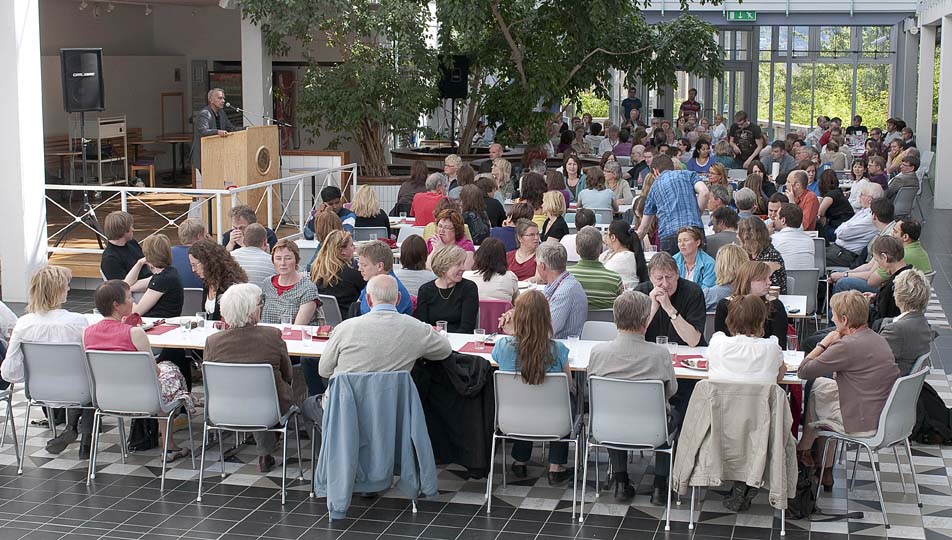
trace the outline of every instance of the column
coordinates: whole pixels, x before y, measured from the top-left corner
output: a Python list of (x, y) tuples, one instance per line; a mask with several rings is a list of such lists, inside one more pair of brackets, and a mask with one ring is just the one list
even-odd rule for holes
[[(952, 120), (952, 16), (946, 15), (942, 21), (941, 38), (938, 125), (948, 125)], [(936, 174), (934, 207), (938, 209), (952, 209), (952, 175), (948, 172), (952, 170), (952, 152), (936, 152)], [(952, 147), (952, 132), (945, 130), (939, 130), (936, 144), (936, 148), (947, 148)]]
[(931, 150), (932, 122), (934, 94), (934, 75), (936, 26), (923, 26), (920, 31), (917, 107), (915, 130), (916, 136), (924, 151)]
[[(41, 87), (38, 0), (4, 0), (0, 5), (0, 70), (4, 75), (0, 80), (0, 117), (4, 119), (4, 128), (0, 130), (0, 146), (4, 154), (4, 174), (0, 176), (0, 214), (3, 218), (3, 234), (0, 240), (0, 258), (2, 262), (2, 285), (3, 301), (23, 302), (27, 300), (29, 278), (36, 269), (46, 263), (46, 219)], [(58, 80), (46, 84), (61, 84)]]
[(242, 104), (250, 121), (256, 125), (265, 125), (264, 116), (271, 117), (273, 113), (272, 92), (272, 59), (265, 43), (260, 29), (247, 18), (243, 18), (241, 22)]
[[(913, 83), (917, 78), (917, 70), (918, 36), (902, 28), (906, 25), (900, 23), (899, 28), (902, 36), (903, 46), (901, 50), (902, 82), (897, 84), (902, 87), (899, 96), (900, 101), (898, 109), (898, 113), (910, 127), (916, 126), (917, 120), (917, 103), (916, 88)], [(857, 110), (858, 115), (863, 113)]]

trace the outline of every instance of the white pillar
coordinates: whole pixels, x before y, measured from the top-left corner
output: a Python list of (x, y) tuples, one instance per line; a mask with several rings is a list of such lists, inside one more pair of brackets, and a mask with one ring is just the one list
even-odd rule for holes
[[(910, 127), (917, 125), (917, 101), (916, 88), (913, 83), (917, 78), (917, 70), (918, 36), (906, 31), (900, 31), (904, 41), (902, 49), (903, 58), (901, 62), (902, 68), (902, 80), (898, 84), (902, 86), (900, 96), (901, 100), (899, 114)], [(902, 29), (904, 25), (900, 24), (898, 28)], [(857, 114), (863, 114), (859, 110)]]
[(40, 59), (38, 0), (3, 0), (0, 4), (0, 73), (5, 74), (0, 79), (0, 118), (4, 118), (4, 127), (0, 131), (0, 146), (3, 150), (4, 174), (0, 175), (0, 214), (3, 218), (3, 233), (0, 237), (0, 258), (2, 262), (2, 292), (4, 301), (23, 302), (27, 299), (29, 278), (36, 269), (46, 263), (46, 221)]
[(241, 53), (242, 75), (242, 101), (246, 114), (255, 125), (265, 125), (264, 116), (273, 117), (272, 88), (272, 60), (259, 27), (255, 26), (248, 18), (243, 18), (241, 22)]
[(928, 144), (921, 144), (931, 141), (934, 92), (935, 43), (936, 33), (936, 26), (923, 26), (920, 31), (917, 104), (916, 125), (915, 129), (916, 137), (922, 146), (923, 151), (930, 151), (932, 147)]
[[(938, 125), (948, 125), (952, 120), (952, 16), (946, 15), (942, 21), (941, 39)], [(952, 152), (940, 152), (936, 152), (936, 176), (934, 206), (938, 209), (952, 209)], [(936, 145), (938, 149), (952, 147), (952, 134), (947, 130), (939, 130)]]

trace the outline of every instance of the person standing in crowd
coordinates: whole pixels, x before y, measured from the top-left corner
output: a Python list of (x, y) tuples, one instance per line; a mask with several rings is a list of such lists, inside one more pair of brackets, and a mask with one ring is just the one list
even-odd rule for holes
[(734, 122), (727, 134), (728, 140), (737, 159), (741, 163), (743, 168), (747, 167), (753, 159), (757, 159), (763, 146), (762, 136), (762, 132), (758, 125), (750, 123), (746, 111), (737, 111), (734, 116)]
[(672, 159), (666, 155), (659, 155), (652, 160), (652, 169), (656, 178), (647, 197), (644, 208), (644, 215), (637, 230), (639, 239), (644, 238), (649, 228), (656, 223), (659, 229), (660, 249), (673, 255), (678, 252), (677, 241), (678, 231), (685, 227), (694, 227), (703, 232), (704, 228), (700, 215), (700, 208), (706, 208), (709, 192), (706, 184), (692, 171), (676, 171)]

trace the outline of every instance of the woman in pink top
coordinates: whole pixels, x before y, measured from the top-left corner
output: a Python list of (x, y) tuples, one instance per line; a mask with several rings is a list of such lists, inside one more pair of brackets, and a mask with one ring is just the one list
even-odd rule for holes
[[(103, 316), (103, 320), (85, 329), (83, 339), (85, 349), (103, 351), (137, 351), (152, 354), (148, 337), (143, 329), (125, 324), (123, 320), (133, 313), (134, 305), (129, 285), (122, 280), (109, 280), (100, 285), (95, 292), (94, 298), (97, 308)], [(173, 363), (163, 360), (155, 366), (162, 393), (162, 397), (167, 403), (183, 397), (189, 412), (194, 412), (196, 401), (188, 391), (183, 375)], [(169, 437), (168, 462), (190, 455), (190, 449), (178, 447), (175, 443), (174, 437)], [(168, 427), (167, 422), (159, 419), (159, 428), (163, 437)]]
[(455, 245), (466, 251), (466, 259), (464, 265), (464, 270), (471, 270), (474, 263), (475, 246), (465, 235), (464, 222), (462, 216), (458, 211), (451, 209), (446, 209), (439, 212), (435, 218), (437, 229), (436, 234), (427, 240), (427, 249), (429, 254), (426, 266), (430, 269), (430, 262), (434, 253), (442, 247), (449, 245)]

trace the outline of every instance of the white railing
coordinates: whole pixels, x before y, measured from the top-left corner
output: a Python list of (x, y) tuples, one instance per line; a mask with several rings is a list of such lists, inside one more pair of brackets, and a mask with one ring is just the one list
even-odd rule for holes
[[(160, 232), (169, 227), (176, 227), (187, 218), (201, 216), (202, 206), (207, 206), (206, 224), (213, 218), (216, 239), (221, 242), (226, 225), (223, 221), (223, 212), (240, 204), (239, 196), (244, 193), (261, 190), (261, 196), (254, 210), (259, 217), (259, 221), (276, 230), (281, 224), (294, 226), (296, 232), (281, 237), (292, 239), (301, 236), (312, 211), (320, 204), (319, 193), (325, 186), (336, 185), (343, 191), (350, 190), (351, 199), (357, 188), (357, 167), (354, 163), (338, 167), (319, 169), (278, 179), (230, 189), (154, 188), (118, 186), (46, 185), (46, 200), (67, 214), (72, 220), (47, 237), (48, 253), (101, 253), (102, 249), (93, 248), (61, 247), (60, 243), (69, 240), (72, 228), (83, 227), (93, 232), (97, 240), (106, 241), (96, 211), (106, 204), (119, 199), (121, 210), (128, 211), (130, 202), (137, 202), (163, 219), (165, 223), (156, 229), (148, 231), (141, 239)], [(176, 195), (192, 198), (187, 211), (168, 216), (155, 206), (155, 202), (143, 197), (158, 194)], [(100, 199), (90, 202), (90, 207), (74, 212), (53, 197), (56, 192), (84, 192), (100, 192)], [(281, 189), (291, 189), (287, 206), (282, 202)], [(280, 210), (276, 220), (274, 203), (277, 199)], [(264, 205), (266, 220), (261, 218)]]

